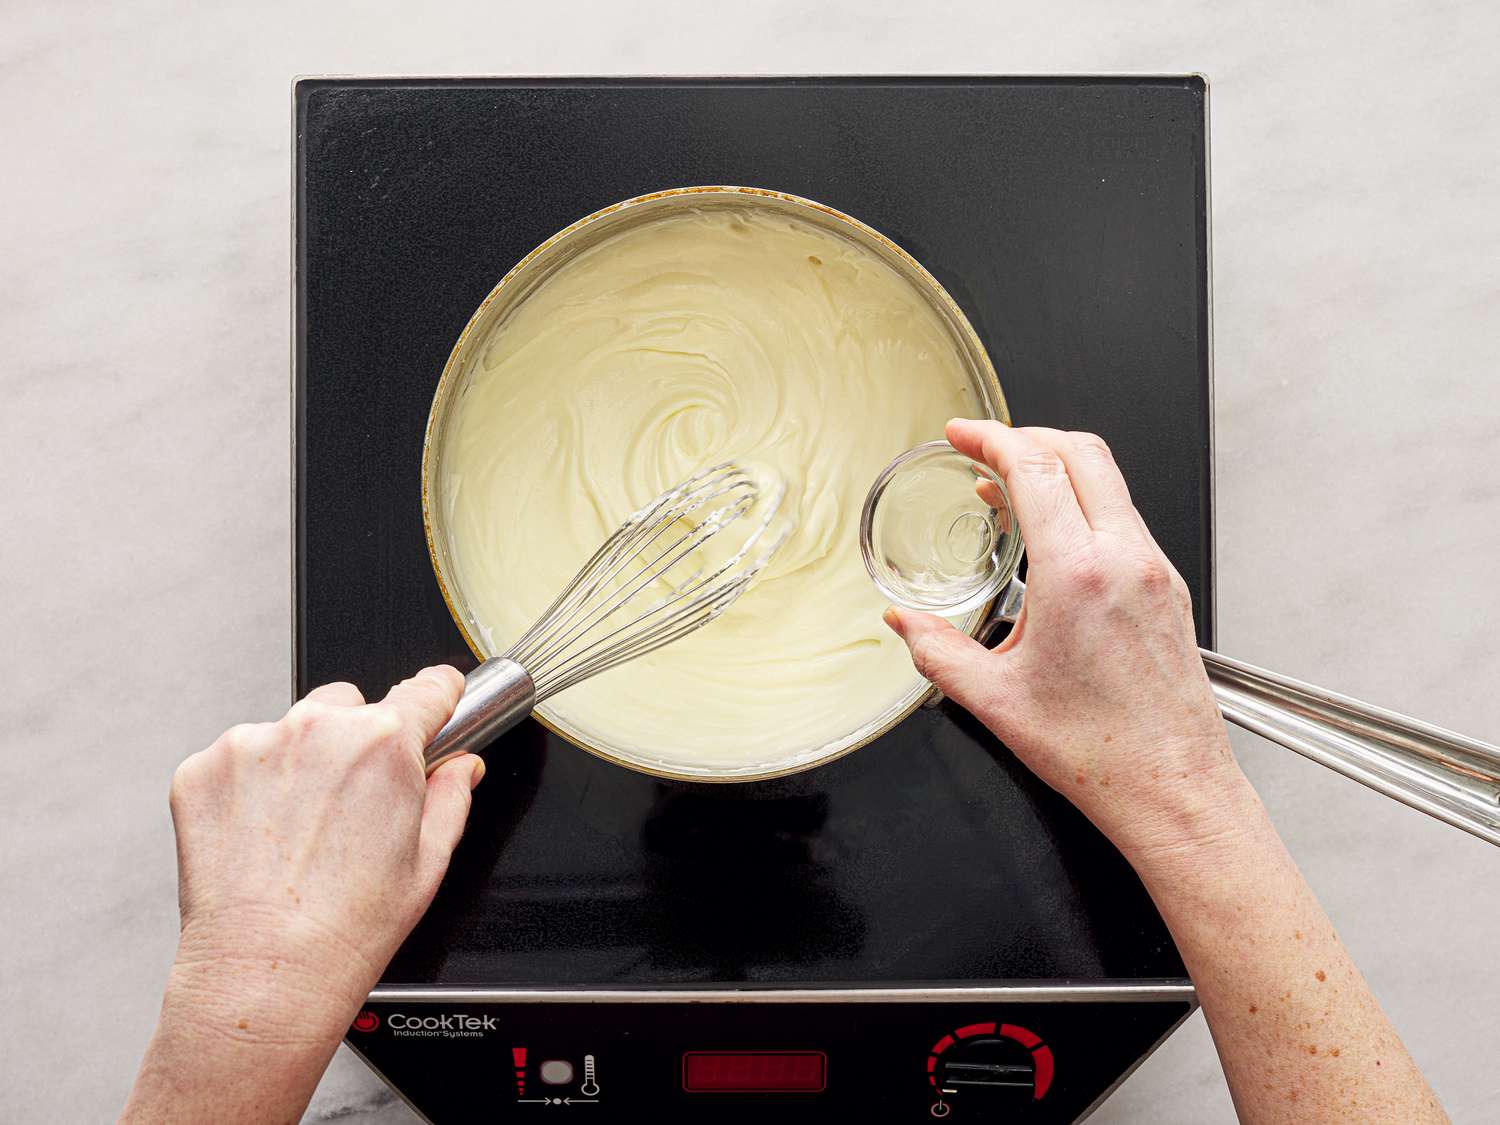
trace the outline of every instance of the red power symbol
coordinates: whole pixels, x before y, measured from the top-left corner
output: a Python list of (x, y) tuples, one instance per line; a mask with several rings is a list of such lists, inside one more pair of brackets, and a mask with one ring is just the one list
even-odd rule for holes
[(513, 1047), (512, 1052), (515, 1070), (518, 1097), (523, 1097), (525, 1093), (525, 1070), (527, 1051), (526, 1047)]

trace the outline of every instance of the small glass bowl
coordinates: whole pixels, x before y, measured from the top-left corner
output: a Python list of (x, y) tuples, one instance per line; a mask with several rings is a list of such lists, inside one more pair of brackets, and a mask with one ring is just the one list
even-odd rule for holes
[(952, 618), (979, 608), (996, 597), (1016, 573), (1023, 547), (1003, 480), (986, 466), (973, 462), (944, 441), (932, 441), (902, 453), (880, 473), (867, 495), (860, 521), (860, 550), (871, 578), (887, 598), (904, 607)]

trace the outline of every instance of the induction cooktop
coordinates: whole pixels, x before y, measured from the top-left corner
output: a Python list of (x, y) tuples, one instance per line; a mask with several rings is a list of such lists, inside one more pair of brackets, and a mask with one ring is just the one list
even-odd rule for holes
[[(759, 1121), (1080, 1120), (1193, 1009), (1194, 993), (1162, 922), (1128, 865), (1088, 823), (960, 708), (946, 702), (920, 711), (865, 749), (803, 775), (744, 785), (691, 785), (640, 775), (595, 758), (530, 720), (492, 745), (467, 832), (433, 907), (391, 963), (347, 1041), (426, 1120)], [(1015, 421), (1097, 431), (1110, 442), (1146, 521), (1193, 591), (1200, 643), (1213, 646), (1212, 470), (1206, 85), (1200, 78), (308, 79), (295, 84), (294, 688), (351, 679), (369, 696), (429, 662), (475, 665), (446, 609), (427, 557), (418, 476), (426, 414), (447, 354), (475, 307), (513, 263), (553, 232), (609, 203), (666, 187), (719, 182), (779, 189), (830, 204), (890, 235), (932, 271), (963, 308), (992, 356)]]

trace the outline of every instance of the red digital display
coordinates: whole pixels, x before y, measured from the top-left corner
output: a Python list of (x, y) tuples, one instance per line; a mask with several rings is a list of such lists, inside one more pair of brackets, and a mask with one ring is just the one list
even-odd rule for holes
[(683, 1089), (690, 1093), (814, 1093), (826, 1088), (826, 1057), (822, 1051), (701, 1051), (685, 1053), (683, 1057)]

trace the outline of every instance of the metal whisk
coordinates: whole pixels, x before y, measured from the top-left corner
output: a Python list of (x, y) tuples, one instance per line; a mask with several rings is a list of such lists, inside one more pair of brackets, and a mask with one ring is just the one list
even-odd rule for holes
[[(736, 463), (725, 461), (668, 490), (634, 514), (605, 541), (531, 628), (502, 655), (486, 660), (466, 676), (464, 693), (453, 715), (423, 753), (428, 774), (449, 758), (480, 748), (526, 716), (541, 701), (585, 679), (686, 636), (719, 616), (746, 590), (794, 526), (780, 511), (786, 490), (783, 482), (764, 502), (757, 477)], [(726, 528), (749, 529), (738, 545), (713, 542)], [(753, 522), (739, 524), (760, 505)]]

